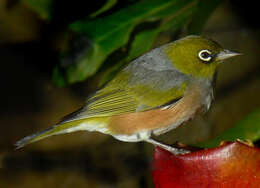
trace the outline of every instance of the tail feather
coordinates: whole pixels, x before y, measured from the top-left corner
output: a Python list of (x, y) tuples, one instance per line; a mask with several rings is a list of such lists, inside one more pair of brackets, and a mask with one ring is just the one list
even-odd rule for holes
[(103, 133), (110, 134), (109, 130), (106, 127), (106, 122), (108, 121), (107, 117), (101, 117), (97, 118), (93, 118), (81, 119), (69, 121), (62, 121), (58, 124), (46, 129), (42, 131), (36, 132), (36, 133), (26, 137), (22, 139), (15, 143), (16, 149), (22, 148), (23, 147), (27, 145), (43, 139), (54, 135), (62, 134), (83, 130), (94, 131), (98, 131)]
[[(22, 148), (23, 147), (27, 145), (43, 139), (51, 136), (59, 134), (63, 134), (69, 132), (68, 130), (71, 130), (71, 128), (76, 127), (79, 125), (82, 120), (75, 120), (77, 121), (73, 121), (65, 123), (58, 124), (50, 127), (44, 130), (37, 132), (34, 134), (27, 136), (24, 138), (15, 143), (16, 149)], [(74, 128), (71, 132), (79, 130), (79, 129)]]
[(54, 126), (50, 127), (44, 130), (36, 132), (37, 133), (27, 136), (24, 138), (20, 140), (15, 143), (16, 149), (18, 149), (24, 147), (24, 146), (29, 144), (43, 139), (47, 137), (51, 136), (55, 134), (57, 134), (55, 130), (55, 127), (57, 126)]

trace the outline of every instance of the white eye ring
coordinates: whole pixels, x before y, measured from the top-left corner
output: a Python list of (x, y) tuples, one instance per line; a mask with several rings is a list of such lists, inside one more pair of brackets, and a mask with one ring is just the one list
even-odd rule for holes
[(213, 58), (209, 55), (213, 53), (212, 52), (208, 50), (204, 49), (206, 50), (202, 50), (198, 53), (198, 57), (203, 61), (209, 62), (209, 61)]

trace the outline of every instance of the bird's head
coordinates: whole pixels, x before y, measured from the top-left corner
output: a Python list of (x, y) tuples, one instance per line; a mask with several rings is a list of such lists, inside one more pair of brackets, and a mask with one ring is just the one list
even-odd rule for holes
[(211, 40), (198, 36), (189, 36), (171, 43), (165, 48), (165, 52), (168, 58), (172, 61), (174, 66), (181, 72), (198, 78), (212, 79), (217, 68), (224, 60), (234, 56), (240, 55), (240, 53), (230, 51), (223, 48), (217, 43)]

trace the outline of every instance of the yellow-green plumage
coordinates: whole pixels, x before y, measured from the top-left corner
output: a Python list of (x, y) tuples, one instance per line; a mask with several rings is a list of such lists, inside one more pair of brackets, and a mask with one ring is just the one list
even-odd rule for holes
[[(198, 56), (197, 56), (193, 54), (198, 54), (200, 50), (205, 49), (207, 49), (215, 53), (218, 53), (224, 49), (218, 44), (216, 42), (205, 39), (204, 38), (190, 37), (191, 38), (186, 38), (178, 41), (178, 42), (170, 44), (166, 50), (165, 48), (165, 52), (170, 59), (174, 62), (174, 66), (179, 70), (184, 73), (187, 74), (200, 78), (207, 78), (209, 79), (214, 76), (215, 71), (218, 64), (218, 62), (208, 64), (202, 63)], [(182, 42), (182, 45), (177, 44)], [(189, 49), (190, 50), (185, 50), (185, 49)], [(177, 49), (176, 45), (178, 45)]]
[(40, 140), (49, 136), (81, 130), (96, 131), (111, 135), (120, 140), (127, 141), (147, 141), (151, 142), (150, 135), (160, 133), (166, 132), (178, 126), (189, 119), (202, 107), (208, 109), (212, 99), (213, 86), (212, 85), (213, 77), (217, 67), (222, 60), (235, 55), (235, 53), (225, 50), (216, 43), (210, 40), (196, 36), (190, 36), (157, 48), (133, 61), (116, 75), (116, 77), (103, 88), (99, 90), (91, 97), (87, 101), (85, 106), (76, 112), (66, 117), (59, 123), (46, 130), (27, 137), (17, 142), (17, 147), (22, 147), (27, 144)]

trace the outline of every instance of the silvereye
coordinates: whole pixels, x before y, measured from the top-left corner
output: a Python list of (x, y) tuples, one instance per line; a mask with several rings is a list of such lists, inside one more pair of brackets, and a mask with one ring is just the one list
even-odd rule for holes
[(214, 79), (217, 67), (226, 59), (238, 55), (238, 53), (223, 49), (219, 44), (211, 40), (198, 36), (189, 36), (154, 49), (131, 62), (115, 76), (116, 77), (104, 87), (95, 92), (95, 94), (87, 99), (85, 106), (64, 118), (57, 124), (47, 129), (24, 138), (15, 144), (18, 148), (50, 136), (83, 130), (92, 131), (97, 131), (110, 135), (119, 140), (127, 142), (134, 142), (145, 141), (164, 148), (175, 154), (185, 153), (186, 151), (168, 146), (157, 141), (151, 138), (152, 135), (160, 135), (174, 129), (193, 117), (198, 112), (207, 111), (212, 103), (213, 95)]

